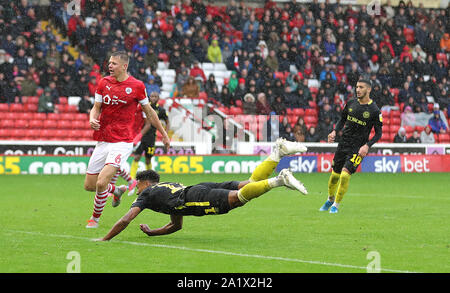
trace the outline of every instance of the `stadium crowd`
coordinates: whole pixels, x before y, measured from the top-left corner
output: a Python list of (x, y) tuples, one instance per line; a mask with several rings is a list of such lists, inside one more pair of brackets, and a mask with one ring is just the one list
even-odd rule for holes
[[(170, 68), (176, 70), (175, 96), (198, 97), (200, 92), (206, 92), (208, 100), (218, 105), (242, 107), (244, 114), (267, 115), (273, 113), (286, 116), (287, 109), (318, 107), (318, 120), (317, 127), (306, 125), (301, 116), (293, 127), (285, 116), (280, 125), (280, 136), (299, 141), (323, 141), (339, 118), (342, 105), (350, 98), (354, 97), (354, 87), (361, 73), (370, 76), (373, 83), (372, 97), (384, 112), (398, 110), (402, 111), (402, 126), (415, 125), (410, 119), (420, 117), (412, 114), (428, 114), (430, 126), (410, 139), (405, 137), (403, 127), (395, 138), (395, 142), (420, 141), (425, 142), (427, 134), (448, 132), (450, 72), (449, 68), (450, 44), (450, 9), (428, 9), (401, 1), (394, 8), (389, 1), (381, 7), (380, 15), (370, 15), (365, 7), (326, 2), (298, 3), (294, 0), (280, 3), (265, 1), (262, 7), (251, 7), (243, 1), (230, 0), (225, 7), (201, 0), (179, 0), (172, 4), (164, 0), (81, 0), (81, 15), (70, 15), (67, 0), (0, 0), (0, 103), (21, 103), (23, 96), (42, 96), (39, 111), (53, 112), (60, 96), (83, 96), (81, 112), (89, 112), (89, 101), (106, 67), (108, 55), (113, 51), (126, 50), (131, 58), (129, 70), (132, 75), (145, 82), (149, 92), (162, 90), (162, 79), (156, 72), (158, 61), (167, 61)], [(204, 62), (223, 63), (233, 73), (220, 90), (213, 75), (207, 77), (199, 65)], [(49, 20), (61, 35), (56, 34), (50, 25), (43, 28), (40, 20)], [(69, 48), (74, 47), (79, 54), (76, 59)], [(317, 87), (310, 86), (310, 80), (318, 80)]]

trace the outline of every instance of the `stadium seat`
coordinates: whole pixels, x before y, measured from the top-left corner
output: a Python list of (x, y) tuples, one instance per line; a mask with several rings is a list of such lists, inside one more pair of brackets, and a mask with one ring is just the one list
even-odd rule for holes
[(318, 121), (318, 120), (317, 116), (306, 116), (306, 114), (304, 118), (305, 124), (312, 125), (316, 125)]
[(60, 120), (60, 114), (58, 113), (48, 113), (47, 116), (46, 120)]
[(75, 120), (71, 122), (71, 128), (75, 130), (81, 130), (85, 128), (85, 121), (77, 120)]
[(399, 125), (401, 124), (392, 124), (389, 126), (390, 132), (391, 133), (397, 134), (398, 131), (401, 126)]
[(241, 108), (232, 106), (231, 108), (230, 106), (230, 110), (229, 114), (232, 115), (240, 115), (244, 112), (243, 111)]
[(34, 129), (41, 129), (43, 128), (43, 124), (45, 120), (37, 119), (33, 119), (29, 121), (29, 126), (27, 127)]
[(32, 114), (32, 119), (39, 120), (43, 120), (47, 119), (47, 114), (45, 113), (41, 113), (37, 112)]
[(19, 103), (12, 103), (14, 104), (10, 104), (10, 109), (8, 109), (12, 112), (23, 112), (24, 110), (24, 105)]
[(72, 128), (72, 121), (66, 120), (60, 120), (57, 124), (57, 128), (60, 129), (65, 129), (67, 130)]
[(389, 141), (387, 142), (392, 143), (394, 141), (395, 135), (398, 133), (395, 133), (391, 132), (389, 136)]
[(388, 142), (390, 138), (390, 132), (385, 132), (383, 131), (381, 139), (382, 142)]
[(11, 129), (15, 127), (14, 120), (8, 119), (4, 119), (0, 120), (0, 128), (3, 129)]
[(305, 109), (304, 114), (306, 116), (312, 116), (317, 117), (318, 114), (316, 109), (314, 108), (310, 108), (312, 109)]
[(15, 113), (16, 117), (16, 119), (23, 120), (28, 120), (32, 119), (32, 117), (31, 113), (23, 112), (18, 112), (20, 113)]
[(17, 128), (27, 128), (29, 123), (28, 121), (30, 120), (20, 119), (16, 119), (14, 122), (14, 127)]
[(314, 101), (309, 101), (308, 103), (311, 108), (313, 109), (317, 109), (318, 107), (316, 102)]
[(401, 119), (398, 117), (395, 117), (391, 118), (391, 123), (389, 124), (394, 125), (399, 125), (400, 127), (401, 123)]
[(446, 133), (442, 134), (438, 134), (439, 143), (450, 143), (450, 134)]
[(55, 118), (55, 120), (51, 119), (48, 119), (43, 121), (43, 128), (48, 129), (56, 129), (58, 124), (58, 122)]
[(37, 112), (38, 108), (38, 106), (39, 105), (35, 104), (28, 103), (23, 105), (23, 110), (26, 112)]
[(6, 129), (1, 127), (0, 130), (0, 140), (6, 140), (10, 138), (10, 129)]
[(93, 140), (92, 134), (93, 136), (93, 131), (91, 130), (83, 130), (82, 133), (81, 140), (85, 140), (88, 141)]
[(305, 114), (305, 110), (302, 108), (294, 108), (293, 110), (293, 114), (297, 115), (298, 116), (303, 117)]
[(409, 125), (407, 125), (405, 126), (404, 127), (406, 131), (408, 137), (409, 136), (413, 133), (414, 129), (414, 127)]
[(60, 113), (59, 116), (60, 120), (68, 120), (73, 121), (75, 119), (74, 114), (70, 113)]
[(0, 112), (9, 112), (9, 105), (6, 103), (0, 103)]
[(78, 130), (73, 129), (69, 131), (68, 132), (67, 139), (70, 140), (76, 140), (80, 139), (83, 135), (83, 133)]
[(16, 113), (9, 112), (7, 113), (3, 113), (1, 116), (2, 119), (15, 120), (17, 116)]
[(67, 136), (68, 138), (68, 131), (61, 129), (57, 129), (52, 132), (54, 132), (53, 136), (60, 139), (60, 140), (64, 140)]
[[(205, 71), (205, 70), (208, 71), (214, 71), (214, 64), (209, 62), (205, 62), (201, 64), (201, 68)], [(208, 79), (208, 74), (207, 77)]]
[[(293, 115), (288, 115), (288, 120), (290, 125), (291, 124), (292, 126), (297, 122), (298, 118), (297, 116), (292, 114)], [(306, 124), (306, 121), (305, 122)]]
[(39, 97), (35, 96), (31, 96), (27, 97), (27, 98), (25, 102), (25, 104), (38, 104), (39, 100)]
[(68, 97), (59, 97), (59, 104), (68, 104)]
[[(72, 115), (74, 120), (79, 120), (84, 121), (89, 119), (88, 114), (84, 113), (78, 113), (74, 115)], [(159, 102), (158, 102), (160, 106), (164, 105), (164, 100), (159, 100)]]
[(39, 134), (36, 130), (32, 129), (25, 129), (23, 134), (23, 138), (26, 140), (36, 140), (38, 138)]
[(415, 130), (419, 132), (419, 134), (423, 131), (425, 127), (423, 126), (415, 126)]

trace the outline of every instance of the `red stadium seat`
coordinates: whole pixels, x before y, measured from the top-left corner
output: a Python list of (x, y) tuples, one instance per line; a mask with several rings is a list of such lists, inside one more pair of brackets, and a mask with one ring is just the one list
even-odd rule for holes
[(70, 113), (63, 113), (59, 114), (59, 116), (60, 120), (73, 120), (75, 119), (74, 114)]
[(51, 130), (47, 129), (42, 129), (38, 131), (39, 133), (38, 139), (41, 140), (47, 140), (51, 138), (52, 137), (52, 133)]
[(401, 114), (400, 111), (396, 110), (392, 110), (391, 113), (391, 119), (394, 118), (400, 118)]
[(313, 109), (317, 109), (317, 103), (314, 101), (309, 101), (308, 103), (311, 108)]
[(397, 133), (398, 131), (401, 126), (399, 125), (401, 124), (392, 124), (388, 127), (390, 127), (390, 133), (398, 134)]
[(419, 134), (423, 131), (425, 127), (423, 126), (415, 126), (415, 130), (419, 132)]
[(446, 133), (442, 134), (438, 134), (439, 143), (450, 143), (450, 134)]
[(39, 132), (33, 129), (25, 129), (24, 132), (24, 139), (29, 140), (36, 140), (39, 136)]
[(43, 128), (43, 124), (45, 120), (38, 119), (34, 119), (29, 121), (29, 128), (36, 129), (41, 129)]
[(58, 122), (59, 121), (51, 119), (53, 120), (44, 120), (43, 123), (43, 128), (48, 129), (56, 129), (57, 127)]
[(240, 115), (244, 112), (243, 111), (241, 108), (232, 106), (231, 108), (230, 106), (230, 113), (228, 114), (233, 115)]
[(408, 137), (409, 136), (413, 133), (414, 129), (414, 127), (412, 126), (407, 125), (403, 127), (405, 128), (406, 131)]
[(298, 115), (296, 116), (303, 117), (305, 114), (305, 110), (302, 108), (294, 108), (293, 110), (293, 114)]
[(11, 129), (0, 128), (0, 140), (6, 140), (11, 139), (11, 133), (10, 135)]
[(82, 133), (81, 140), (86, 140), (88, 141), (93, 140), (93, 131), (91, 130), (83, 130)]
[(48, 113), (47, 116), (47, 118), (45, 119), (50, 120), (56, 120), (56, 121), (60, 120), (60, 114), (58, 113)]
[(24, 111), (27, 112), (37, 112), (38, 108), (38, 105), (36, 104), (26, 103), (28, 104), (24, 104)]
[(75, 105), (67, 105), (67, 107), (66, 111), (70, 113), (77, 113), (78, 111), (78, 107)]
[(37, 113), (33, 113), (32, 118), (33, 119), (39, 120), (43, 120), (47, 119), (47, 115), (46, 113), (42, 113), (36, 112)]
[(15, 113), (16, 117), (16, 119), (23, 120), (29, 120), (33, 118), (32, 113), (22, 112), (18, 112), (20, 113)]
[(30, 96), (25, 100), (25, 104), (38, 104), (39, 100), (39, 97), (35, 96)]
[(401, 119), (398, 117), (393, 117), (392, 119), (391, 117), (390, 123), (391, 121), (390, 125), (399, 125), (400, 127), (401, 123)]
[(14, 104), (10, 104), (10, 109), (8, 109), (12, 112), (24, 112), (24, 108), (23, 104), (17, 103), (12, 103)]
[(288, 120), (291, 125), (295, 124), (297, 122), (298, 118), (296, 115), (288, 115)]
[(57, 129), (52, 131), (54, 132), (53, 136), (61, 140), (64, 140), (68, 135), (68, 131), (61, 129)]
[(316, 117), (317, 115), (317, 111), (314, 107), (313, 109), (305, 109), (304, 114), (306, 116), (312, 116)]
[(76, 130), (78, 130), (76, 129), (81, 130), (85, 128), (85, 122), (80, 120), (76, 120), (71, 123), (71, 128)]
[(68, 104), (68, 97), (59, 97), (59, 104)]
[[(73, 119), (75, 120), (79, 120), (84, 121), (89, 120), (89, 118), (88, 114), (84, 113), (75, 113), (77, 114), (72, 114)], [(160, 100), (159, 104), (162, 105)]]
[(392, 131), (389, 136), (390, 136), (389, 139), (389, 143), (392, 143), (394, 141), (395, 135), (398, 133), (393, 133)]
[(17, 128), (27, 128), (29, 123), (28, 121), (30, 120), (18, 119), (16, 119), (14, 123), (14, 127)]
[(14, 120), (8, 119), (3, 119), (1, 120), (0, 121), (0, 128), (3, 129), (11, 129), (15, 127), (15, 125)]
[(3, 113), (1, 116), (2, 120), (3, 119), (15, 120), (17, 116), (16, 114), (18, 113), (7, 112), (9, 113)]
[(66, 104), (57, 104), (56, 106), (55, 104), (55, 109), (56, 109), (58, 113), (63, 113), (68, 112), (68, 106), (70, 105)]
[(5, 103), (0, 103), (0, 112), (9, 112), (9, 105)]
[(72, 140), (76, 140), (80, 139), (83, 135), (81, 131), (73, 129), (68, 131), (68, 135), (67, 139)]
[(304, 118), (305, 124), (312, 125), (310, 124), (316, 125), (318, 121), (318, 118), (315, 116), (306, 116), (306, 114)]
[(67, 130), (72, 128), (72, 122), (68, 120), (60, 120), (57, 124), (57, 128), (60, 129), (67, 129)]

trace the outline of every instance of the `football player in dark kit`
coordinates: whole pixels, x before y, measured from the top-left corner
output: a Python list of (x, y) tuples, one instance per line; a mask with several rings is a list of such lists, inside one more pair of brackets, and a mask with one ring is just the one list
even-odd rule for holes
[[(152, 126), (141, 138), (140, 142), (134, 152), (134, 159), (131, 165), (130, 170), (130, 176), (135, 179), (137, 171), (139, 162), (143, 152), (145, 157), (146, 170), (151, 170), (151, 159), (154, 154), (155, 150), (156, 132), (156, 128)], [(158, 104), (159, 98), (159, 94), (156, 92), (151, 92), (149, 98), (151, 107), (155, 110), (160, 120), (165, 122), (164, 127), (167, 133), (169, 129), (169, 119), (165, 110), (165, 109)], [(128, 193), (129, 196), (133, 195), (135, 191), (135, 188), (132, 188)]]
[(292, 142), (279, 138), (275, 143), (270, 155), (256, 167), (249, 179), (244, 181), (230, 181), (218, 183), (212, 182), (207, 182), (189, 186), (185, 186), (179, 183), (171, 182), (160, 182), (160, 177), (158, 173), (152, 170), (138, 172), (136, 176), (138, 197), (132, 205), (130, 209), (111, 229), (104, 237), (95, 241), (106, 241), (110, 240), (126, 228), (133, 219), (144, 209), (150, 209), (157, 212), (170, 215), (170, 222), (161, 228), (151, 229), (145, 224), (140, 224), (140, 229), (149, 236), (164, 235), (174, 233), (182, 228), (183, 216), (200, 216), (225, 214), (235, 208), (240, 207), (275, 188), (284, 186), (304, 194), (308, 193), (303, 184), (295, 178), (290, 170), (284, 169), (275, 177), (269, 178), (275, 169), (282, 157), (300, 152), (306, 152), (307, 148), (299, 142)]
[[(328, 136), (328, 142), (335, 142), (336, 134), (342, 130), (342, 136), (335, 153), (332, 165), (332, 172), (328, 182), (328, 198), (324, 205), (320, 208), (320, 211), (328, 211), (330, 208), (330, 213), (337, 213), (340, 204), (348, 188), (351, 176), (357, 169), (368, 152), (369, 148), (381, 138), (382, 134), (382, 116), (378, 107), (374, 101), (370, 99), (370, 92), (372, 87), (370, 79), (360, 78), (356, 85), (356, 93), (357, 99), (349, 100), (342, 111), (341, 117), (334, 129)], [(375, 133), (373, 137), (368, 140), (373, 126)]]

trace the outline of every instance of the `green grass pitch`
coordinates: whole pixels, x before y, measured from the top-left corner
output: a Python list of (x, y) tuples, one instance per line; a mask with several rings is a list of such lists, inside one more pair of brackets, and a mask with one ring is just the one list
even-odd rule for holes
[[(67, 175), (63, 176), (0, 176), (1, 196), (0, 273), (65, 273), (70, 266), (72, 253), (78, 254), (79, 266), (81, 273), (330, 273), (341, 272), (364, 273), (373, 261), (377, 261), (382, 273), (413, 272), (450, 273), (450, 236), (449, 232), (450, 204), (448, 174), (382, 174), (358, 173), (352, 177), (349, 190), (337, 215), (317, 211), (326, 199), (328, 174), (295, 174), (304, 182), (310, 193), (307, 197), (285, 188), (278, 188), (225, 215), (197, 217), (185, 217), (183, 229), (171, 235), (150, 237), (140, 231), (139, 224), (145, 223), (154, 228), (166, 225), (169, 216), (144, 210), (129, 227), (110, 242), (95, 242), (91, 240), (105, 235), (116, 221), (128, 210), (135, 197), (124, 196), (120, 206), (113, 209), (109, 198), (98, 229), (85, 229), (86, 221), (92, 212), (94, 194), (83, 190), (84, 176)], [(221, 175), (162, 175), (162, 181), (176, 181), (188, 185), (206, 181), (246, 180), (249, 174)]]

